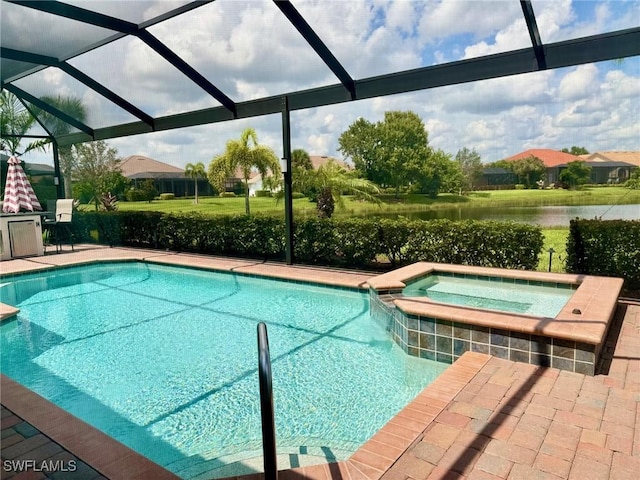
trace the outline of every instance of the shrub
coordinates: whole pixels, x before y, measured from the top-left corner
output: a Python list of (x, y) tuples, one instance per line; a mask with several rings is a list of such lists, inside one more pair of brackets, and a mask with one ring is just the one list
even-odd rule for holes
[(271, 191), (265, 190), (258, 190), (255, 192), (255, 196), (258, 197), (272, 197), (273, 195)]
[(516, 184), (515, 187), (516, 190), (522, 190), (526, 188), (524, 184)]
[(299, 192), (292, 192), (292, 198), (295, 199), (303, 198), (306, 196), (303, 193)]
[(145, 180), (137, 187), (129, 189), (125, 194), (126, 199), (129, 201), (148, 201), (149, 203), (153, 200), (158, 196), (158, 192), (156, 188), (152, 179)]
[(175, 199), (175, 194), (173, 193), (161, 193), (159, 197), (160, 200), (171, 200)]
[(235, 192), (221, 192), (219, 195), (220, 197), (225, 198), (235, 197), (236, 196)]
[[(490, 222), (474, 221), (454, 222), (446, 220), (420, 221), (357, 218), (345, 219), (309, 218), (294, 222), (294, 259), (301, 263), (339, 266), (355, 268), (372, 268), (380, 255), (388, 258), (392, 267), (399, 266), (418, 261), (425, 261), (524, 269), (536, 269), (543, 242), (542, 232), (538, 227), (507, 222)], [(285, 254), (284, 223), (281, 218), (269, 216), (207, 216), (200, 214), (165, 214), (157, 212), (83, 212), (74, 223), (74, 232), (77, 238), (102, 243), (254, 258), (283, 260)]]
[(640, 221), (613, 220), (609, 221), (577, 219), (571, 221), (567, 246), (566, 271), (572, 273), (611, 276), (625, 278), (625, 289), (632, 290), (640, 290)]

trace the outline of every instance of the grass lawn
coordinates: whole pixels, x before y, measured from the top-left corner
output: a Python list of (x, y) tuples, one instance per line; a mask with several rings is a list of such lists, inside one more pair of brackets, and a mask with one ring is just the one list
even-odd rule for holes
[[(345, 209), (341, 210), (337, 208), (336, 215), (361, 215), (367, 213), (374, 214), (378, 212), (406, 212), (445, 208), (460, 206), (477, 208), (519, 206), (591, 205), (640, 204), (640, 190), (632, 190), (621, 187), (592, 187), (577, 191), (561, 190), (513, 190), (474, 192), (467, 196), (448, 194), (439, 195), (435, 200), (422, 195), (403, 195), (398, 199), (387, 195), (380, 196), (380, 204), (364, 202), (350, 196), (344, 196)], [(181, 198), (170, 200), (147, 202), (119, 202), (119, 211), (157, 211), (167, 213), (183, 213), (196, 212), (208, 215), (221, 215), (244, 214), (245, 210), (244, 196), (227, 198), (213, 197), (201, 197), (197, 206), (192, 198)], [(553, 248), (551, 272), (564, 272), (568, 227), (557, 228), (543, 228), (544, 244), (537, 270), (542, 271), (549, 271), (549, 249)], [(284, 203), (268, 197), (251, 197), (250, 202), (251, 214), (284, 215)], [(315, 204), (305, 198), (293, 200), (295, 216), (316, 216)], [(81, 209), (91, 210), (92, 206), (85, 206)]]
[(553, 248), (554, 251), (551, 257), (551, 272), (561, 273), (565, 273), (566, 249), (566, 245), (569, 233), (569, 229), (565, 227), (559, 227), (555, 228), (546, 228), (541, 230), (544, 236), (543, 251), (539, 257), (538, 271), (549, 271), (549, 257), (550, 259), (549, 249)]
[[(632, 204), (640, 203), (640, 190), (632, 190), (621, 187), (592, 187), (577, 191), (561, 190), (514, 190), (474, 192), (467, 196), (460, 196), (452, 194), (441, 194), (435, 200), (422, 195), (401, 195), (399, 199), (385, 195), (379, 197), (380, 205), (361, 201), (351, 196), (344, 196), (345, 210), (336, 209), (336, 215), (356, 215), (382, 213), (418, 211), (454, 207), (458, 206), (475, 208), (521, 206), (578, 205), (599, 205)], [(118, 202), (119, 209), (123, 211), (158, 211), (168, 213), (198, 212), (213, 215), (245, 214), (244, 196), (228, 198), (212, 197), (201, 197), (197, 206), (192, 199), (155, 200), (151, 202)], [(275, 215), (283, 215), (284, 203), (268, 197), (251, 197), (250, 202), (251, 213), (257, 213)], [(315, 204), (304, 198), (293, 200), (294, 212), (299, 215), (315, 215)], [(89, 210), (93, 207), (87, 205), (82, 208)]]

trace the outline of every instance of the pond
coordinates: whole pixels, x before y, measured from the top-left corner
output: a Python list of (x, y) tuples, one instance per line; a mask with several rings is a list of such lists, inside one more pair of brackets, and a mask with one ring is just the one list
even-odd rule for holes
[(620, 219), (627, 220), (640, 220), (640, 204), (632, 204), (628, 205), (602, 205), (568, 206), (516, 207), (494, 207), (490, 208), (484, 207), (459, 207), (411, 212), (373, 214), (369, 216), (388, 218), (395, 218), (402, 216), (412, 220), (419, 219), (427, 220), (436, 219), (462, 220), (471, 219), (478, 220), (511, 221), (540, 225), (544, 227), (561, 226), (568, 226), (571, 219), (580, 218), (593, 219), (597, 217), (606, 220)]

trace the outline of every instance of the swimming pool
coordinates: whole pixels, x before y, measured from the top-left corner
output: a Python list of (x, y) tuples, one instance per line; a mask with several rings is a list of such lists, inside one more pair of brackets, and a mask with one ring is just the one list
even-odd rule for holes
[(47, 273), (2, 278), (2, 301), (22, 308), (17, 319), (1, 325), (1, 372), (186, 479), (206, 473), (215, 476), (218, 468), (261, 454), (255, 327), (260, 320), (268, 324), (272, 359), (278, 451), (292, 450), (339, 461), (349, 456), (447, 366), (405, 355), (369, 317), (368, 293), (236, 275), (138, 263), (122, 263), (70, 268)]
[(524, 314), (528, 314), (549, 317), (555, 317), (565, 305), (578, 286), (566, 284), (521, 281), (516, 279), (473, 275), (455, 274), (441, 272), (437, 274), (431, 274), (410, 283), (401, 291), (405, 297), (426, 296), (438, 302)]

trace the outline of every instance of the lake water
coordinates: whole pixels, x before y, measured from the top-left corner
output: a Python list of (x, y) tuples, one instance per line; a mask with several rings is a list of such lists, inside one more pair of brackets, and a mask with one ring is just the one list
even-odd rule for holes
[(471, 207), (460, 207), (414, 212), (388, 213), (372, 216), (390, 218), (395, 218), (403, 216), (412, 220), (419, 219), (427, 220), (436, 219), (463, 220), (471, 219), (476, 220), (511, 221), (538, 225), (546, 227), (557, 226), (568, 226), (571, 219), (580, 218), (593, 219), (597, 217), (606, 220), (620, 219), (627, 220), (640, 220), (640, 204), (633, 204), (629, 205), (604, 205), (570, 206), (520, 207), (475, 208)]

